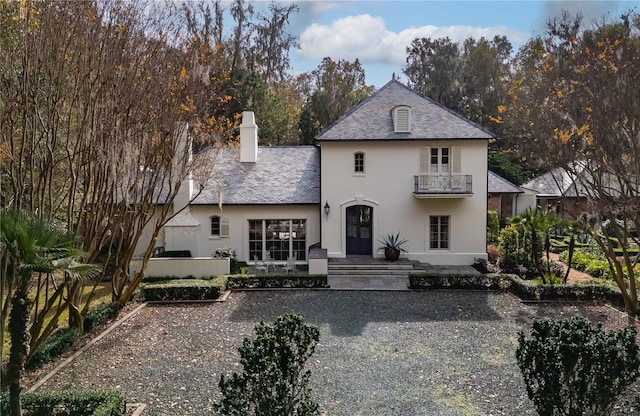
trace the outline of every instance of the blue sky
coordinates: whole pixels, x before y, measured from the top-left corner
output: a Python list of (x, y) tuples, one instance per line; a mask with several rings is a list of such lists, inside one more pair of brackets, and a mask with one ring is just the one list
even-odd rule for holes
[[(615, 20), (623, 12), (630, 9), (640, 10), (638, 1), (481, 1), (323, 1), (311, 0), (296, 2), (301, 10), (292, 19), (290, 27), (293, 34), (299, 36), (299, 46), (290, 54), (293, 71), (297, 73), (315, 69), (324, 57), (328, 56), (335, 60), (344, 59), (352, 61), (358, 58), (364, 66), (367, 83), (380, 87), (390, 80), (393, 72), (400, 76), (406, 57), (405, 49), (415, 37), (427, 37), (436, 38), (446, 36), (460, 42), (469, 37), (479, 38), (483, 36), (490, 39), (495, 35), (506, 35), (516, 49), (530, 37), (544, 33), (545, 22), (551, 17), (559, 15), (561, 10), (565, 9), (573, 13), (581, 11), (587, 24), (607, 16)], [(263, 6), (269, 3), (260, 2)]]

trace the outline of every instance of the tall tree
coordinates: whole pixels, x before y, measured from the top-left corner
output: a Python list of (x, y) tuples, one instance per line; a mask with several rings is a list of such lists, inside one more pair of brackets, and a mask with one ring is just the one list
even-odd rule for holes
[[(628, 249), (635, 238), (632, 229), (640, 229), (640, 163), (640, 43), (638, 14), (624, 14), (620, 23), (609, 23), (585, 30), (581, 30), (581, 17), (566, 14), (549, 22), (547, 37), (529, 43), (526, 55), (521, 56), (522, 65), (510, 87), (511, 102), (505, 112), (505, 121), (522, 142), (526, 154), (539, 160), (541, 169), (563, 168), (578, 184), (579, 191), (588, 197), (591, 205), (587, 208), (581, 207), (579, 213), (567, 210), (566, 214), (583, 221), (606, 257), (629, 312), (638, 313), (638, 277), (633, 269), (639, 258)], [(608, 219), (608, 233), (602, 232), (602, 219)], [(616, 253), (615, 241), (619, 242), (621, 252)], [(590, 211), (586, 217), (581, 214)]]
[[(143, 251), (146, 259), (151, 255), (155, 237), (168, 218), (179, 184), (193, 167), (189, 154), (182, 144), (187, 121), (196, 126), (227, 126), (227, 121), (210, 117), (205, 104), (228, 100), (215, 89), (224, 73), (216, 66), (215, 48), (206, 49), (197, 38), (187, 37), (175, 7), (141, 1), (124, 2), (106, 0), (86, 2), (26, 2), (27, 8), (8, 8), (19, 28), (17, 40), (1, 36), (3, 55), (0, 71), (0, 108), (4, 111), (0, 118), (2, 201), (5, 206), (59, 219), (68, 229), (82, 236), (89, 262), (99, 259), (112, 279), (113, 298), (126, 303), (142, 276), (129, 280), (126, 271), (143, 230), (150, 230), (153, 242)], [(72, 302), (69, 310), (72, 325), (80, 326), (88, 306)], [(19, 47), (4, 48), (6, 41)]]
[(248, 67), (250, 71), (259, 73), (268, 83), (281, 82), (286, 78), (286, 72), (290, 69), (289, 50), (294, 44), (295, 37), (287, 32), (287, 27), (291, 15), (299, 10), (297, 5), (272, 2), (269, 6), (269, 14), (263, 13), (258, 14), (258, 22), (254, 24), (253, 46), (249, 48), (251, 57)]
[(301, 133), (300, 140), (304, 145), (312, 143), (316, 135), (335, 122), (355, 105), (370, 95), (374, 90), (373, 86), (367, 86), (365, 80), (365, 73), (358, 59), (352, 62), (342, 60), (336, 61), (326, 57), (316, 69), (309, 73), (302, 75), (301, 83), (306, 84), (309, 94), (300, 116), (299, 128)]
[(403, 70), (404, 74), (408, 77), (410, 87), (452, 109), (457, 111), (461, 109), (460, 73), (462, 65), (462, 61), (458, 44), (446, 37), (437, 39), (425, 38), (415, 38), (406, 50), (407, 54), (406, 65)]

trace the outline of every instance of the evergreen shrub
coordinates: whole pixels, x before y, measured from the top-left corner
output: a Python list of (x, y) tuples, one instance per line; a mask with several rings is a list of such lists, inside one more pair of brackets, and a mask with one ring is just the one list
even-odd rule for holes
[(640, 361), (636, 339), (636, 329), (632, 327), (609, 332), (603, 330), (601, 324), (595, 325), (581, 317), (571, 317), (559, 321), (543, 318), (534, 321), (530, 337), (526, 337), (524, 333), (519, 334), (516, 357), (526, 385), (528, 397), (532, 400), (539, 414), (552, 416), (556, 415), (579, 416), (585, 415), (604, 416), (609, 415), (619, 394), (635, 381), (640, 373)]

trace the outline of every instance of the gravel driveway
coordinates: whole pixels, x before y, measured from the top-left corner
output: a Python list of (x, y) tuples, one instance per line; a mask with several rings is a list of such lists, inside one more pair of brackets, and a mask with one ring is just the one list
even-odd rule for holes
[[(253, 326), (261, 319), (270, 320), (288, 311), (296, 311), (321, 329), (320, 343), (308, 366), (312, 371), (312, 387), (323, 412), (332, 415), (535, 415), (526, 393), (514, 356), (518, 331), (527, 328), (534, 317), (580, 314), (605, 323), (607, 327), (619, 327), (626, 322), (624, 316), (605, 306), (578, 306), (524, 305), (510, 294), (456, 291), (404, 292), (291, 291), (233, 292), (225, 303), (165, 305), (150, 305), (128, 320), (47, 382), (41, 389), (92, 388), (122, 388), (129, 403), (139, 402), (148, 404), (143, 415), (212, 415), (212, 403), (220, 398), (217, 386), (221, 372), (240, 371), (237, 348), (245, 337), (253, 337)], [(626, 403), (619, 414), (638, 414)]]

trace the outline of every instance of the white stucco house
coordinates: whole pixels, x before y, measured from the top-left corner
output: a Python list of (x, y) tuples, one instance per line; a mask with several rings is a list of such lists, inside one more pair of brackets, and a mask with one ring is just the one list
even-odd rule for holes
[(284, 262), (293, 255), (299, 264), (308, 264), (310, 247), (319, 247), (328, 258), (342, 258), (353, 255), (383, 257), (378, 240), (383, 236), (399, 233), (406, 240), (404, 257), (437, 265), (469, 265), (477, 258), (486, 258), (487, 164), (487, 146), (493, 134), (452, 111), (392, 80), (354, 108), (316, 138), (316, 145), (295, 147), (258, 147), (259, 128), (252, 112), (243, 113), (239, 148), (209, 149), (199, 155), (214, 166), (215, 174), (207, 181), (203, 191), (194, 197), (192, 184), (186, 181), (173, 209), (186, 208), (166, 225), (157, 245), (169, 250), (190, 250), (194, 257), (211, 256), (218, 247), (228, 246), (236, 250), (239, 259), (251, 263), (269, 256), (276, 262)]

